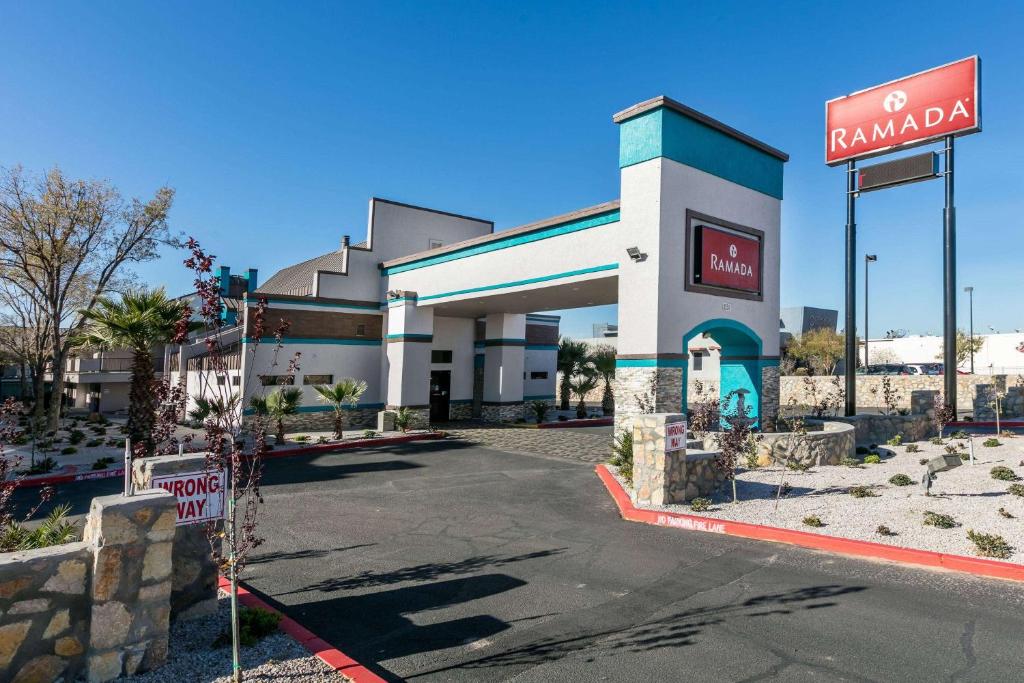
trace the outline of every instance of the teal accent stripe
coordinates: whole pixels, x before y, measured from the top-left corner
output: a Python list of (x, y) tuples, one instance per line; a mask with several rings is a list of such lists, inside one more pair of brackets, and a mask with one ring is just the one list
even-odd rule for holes
[(618, 269), (618, 264), (614, 263), (544, 276), (498, 284), (477, 287), (461, 290), (418, 297), (420, 301), (435, 299), (453, 296), (514, 287), (571, 277), (586, 274)]
[[(329, 412), (334, 410), (334, 407), (330, 405), (313, 405), (309, 406), (301, 406), (297, 408), (297, 412), (302, 413), (310, 413)], [(373, 409), (382, 410), (385, 404), (381, 403), (374, 403), (370, 404), (358, 404), (354, 406), (343, 405), (342, 410), (348, 410)], [(250, 407), (244, 409), (244, 415), (255, 415), (254, 409)]]
[(556, 398), (555, 395), (535, 395), (533, 396), (524, 396), (524, 401), (535, 400), (553, 400)]
[(485, 345), (483, 341), (478, 341), (474, 342), (474, 348), (476, 349), (480, 349), (484, 348)]
[(620, 213), (617, 208), (608, 211), (560, 224), (549, 226), (532, 231), (459, 249), (433, 257), (426, 257), (415, 261), (381, 269), (381, 275), (385, 276), (425, 267), (534, 242), (545, 239), (605, 225), (619, 221)]
[(553, 316), (537, 314), (527, 314), (526, 319), (527, 321), (538, 322), (556, 322), (556, 323), (560, 321), (560, 316)]
[(620, 123), (620, 169), (662, 156), (781, 200), (783, 196), (783, 161), (742, 141), (673, 110), (661, 107)]
[(369, 305), (347, 304), (331, 302), (325, 302), (311, 301), (307, 302), (281, 299), (277, 299), (270, 297), (266, 298), (268, 304), (295, 305), (319, 307), (336, 308), (379, 311), (379, 305)]
[(688, 359), (616, 359), (616, 367), (626, 368), (637, 367), (654, 367), (677, 368), (683, 368), (687, 367)]
[(525, 348), (528, 350), (551, 351), (557, 351), (559, 347), (557, 344), (528, 344)]
[(413, 302), (417, 301), (417, 297), (399, 297), (401, 298), (391, 299), (380, 304), (385, 307), (390, 305), (403, 304), (408, 301), (412, 301)]
[(433, 334), (411, 333), (407, 333), (405, 334), (387, 334), (386, 339), (390, 341), (415, 340), (429, 341), (433, 339)]
[[(381, 346), (383, 340), (377, 339), (342, 339), (320, 338), (298, 338), (286, 337), (281, 339), (281, 344), (314, 344), (337, 345)], [(272, 344), (276, 343), (276, 338), (272, 337), (262, 337), (259, 342)], [(248, 337), (243, 337), (242, 344), (253, 344), (255, 339)]]

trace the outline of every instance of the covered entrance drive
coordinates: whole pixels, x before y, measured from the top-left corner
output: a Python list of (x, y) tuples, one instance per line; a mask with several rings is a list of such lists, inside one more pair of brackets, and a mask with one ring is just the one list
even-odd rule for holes
[[(620, 135), (621, 199), (496, 234), (487, 235), (381, 263), (387, 298), (386, 348), (387, 406), (420, 410), (426, 420), (441, 397), (435, 394), (429, 344), (407, 342), (431, 339), (454, 320), (483, 320), (485, 328), (478, 355), (483, 355), (482, 418), (503, 421), (523, 418), (525, 402), (550, 397), (531, 395), (523, 356), (532, 350), (526, 336), (529, 313), (617, 303), (619, 323), (615, 401), (617, 430), (628, 427), (633, 416), (653, 406), (656, 412), (680, 412), (686, 405), (690, 340), (708, 334), (722, 345), (721, 392), (727, 410), (742, 406), (760, 426), (777, 416), (779, 325), (778, 278), (782, 175), (786, 154), (663, 96), (637, 105), (614, 116)], [(466, 367), (472, 385), (473, 366)]]

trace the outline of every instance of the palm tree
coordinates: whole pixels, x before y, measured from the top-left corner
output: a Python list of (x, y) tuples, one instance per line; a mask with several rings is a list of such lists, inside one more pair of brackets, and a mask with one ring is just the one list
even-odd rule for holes
[(579, 400), (576, 411), (577, 417), (582, 419), (586, 417), (585, 398), (588, 393), (596, 389), (599, 383), (599, 378), (597, 372), (589, 365), (584, 365), (581, 372), (570, 379), (570, 386), (572, 393), (576, 395)]
[(559, 389), (560, 399), (559, 410), (566, 410), (570, 409), (570, 380), (572, 376), (578, 374), (581, 368), (586, 365), (589, 352), (589, 348), (586, 343), (574, 340), (568, 337), (560, 337), (557, 360), (557, 368), (561, 375), (561, 381)]
[(320, 400), (333, 406), (335, 413), (334, 427), (335, 439), (343, 439), (344, 415), (344, 405), (355, 406), (367, 388), (367, 382), (351, 378), (344, 378), (333, 385), (315, 385), (314, 388), (318, 394)]
[(81, 333), (75, 339), (76, 346), (101, 350), (128, 349), (133, 354), (127, 432), (133, 443), (143, 445), (147, 454), (152, 453), (154, 444), (152, 434), (158, 408), (155, 387), (155, 377), (152, 350), (154, 346), (171, 341), (175, 335), (179, 324), (188, 311), (185, 302), (168, 298), (164, 288), (131, 290), (124, 293), (119, 302), (105, 297), (99, 299), (95, 309), (80, 311), (86, 323)]
[(614, 413), (614, 397), (611, 382), (615, 378), (616, 349), (608, 345), (600, 345), (590, 357), (590, 361), (598, 375), (603, 380), (604, 388), (602, 399), (602, 411), (604, 415), (610, 415)]
[(200, 396), (195, 398), (195, 407), (188, 411), (188, 415), (193, 421), (201, 425), (213, 417), (215, 424), (220, 425), (237, 412), (240, 401), (238, 394), (232, 393), (229, 397), (218, 396), (211, 398)]
[(257, 415), (268, 417), (276, 421), (276, 428), (275, 435), (277, 444), (281, 444), (285, 441), (284, 418), (298, 413), (298, 409), (302, 402), (302, 390), (298, 388), (283, 388), (264, 396), (253, 396), (250, 400), (250, 404)]

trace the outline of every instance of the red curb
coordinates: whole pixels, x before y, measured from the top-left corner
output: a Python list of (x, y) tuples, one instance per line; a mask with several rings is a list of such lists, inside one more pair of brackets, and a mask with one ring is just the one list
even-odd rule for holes
[(659, 526), (714, 533), (784, 543), (858, 557), (864, 557), (961, 572), (982, 576), (1024, 582), (1024, 566), (1000, 561), (908, 548), (901, 548), (877, 543), (741, 522), (676, 513), (641, 509), (634, 506), (629, 496), (605, 465), (597, 465), (596, 472), (613, 498), (623, 519)]
[[(361, 664), (325, 641), (290, 617), (268, 604), (248, 590), (240, 583), (238, 587), (239, 602), (248, 607), (264, 609), (282, 615), (278, 626), (279, 630), (291, 637), (308, 651), (340, 674), (355, 683), (386, 683), (384, 679), (369, 670)], [(222, 590), (230, 591), (230, 582), (222, 575), (219, 579), (219, 586)]]
[(15, 488), (38, 487), (82, 481), (102, 479), (117, 477), (122, 477), (124, 473), (123, 466), (117, 469), (98, 471), (92, 471), (75, 474), (54, 475), (43, 477), (23, 478), (15, 482)]
[(566, 420), (566, 421), (542, 423), (537, 425), (537, 429), (551, 429), (572, 427), (581, 426), (604, 426), (614, 424), (614, 418), (610, 417), (603, 417), (601, 418)]
[[(996, 427), (997, 423), (994, 421), (955, 421), (953, 422), (946, 423), (945, 427), (968, 427), (972, 426), (989, 427)], [(1016, 420), (1001, 420), (999, 424), (1001, 426), (1017, 428), (1024, 427), (1024, 421)]]

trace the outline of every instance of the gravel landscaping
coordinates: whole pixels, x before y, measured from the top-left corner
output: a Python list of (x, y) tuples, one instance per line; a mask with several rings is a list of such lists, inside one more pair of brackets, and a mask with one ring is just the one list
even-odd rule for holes
[[(643, 506), (650, 509), (753, 523), (912, 548), (970, 556), (979, 555), (975, 544), (967, 538), (968, 530), (1002, 536), (1013, 549), (1006, 561), (1024, 564), (1024, 497), (1007, 492), (1014, 482), (994, 479), (990, 472), (996, 466), (1009, 467), (1016, 475), (1024, 478), (1024, 438), (999, 437), (1002, 446), (983, 447), (984, 437), (974, 437), (975, 465), (965, 461), (962, 466), (938, 474), (927, 497), (920, 483), (924, 469), (919, 460), (945, 454), (947, 444), (962, 444), (961, 452), (967, 453), (967, 439), (945, 439), (943, 445), (917, 441), (918, 452), (907, 452), (906, 445), (878, 447), (881, 463), (852, 466), (819, 466), (803, 472), (769, 466), (740, 472), (737, 477), (739, 504), (731, 504), (731, 489), (716, 493), (708, 510), (696, 511), (689, 505)], [(924, 525), (926, 511), (952, 516), (957, 525), (950, 529)], [(906, 474), (914, 483), (900, 487), (888, 481), (896, 474)], [(776, 506), (775, 496), (783, 476), (790, 487)], [(866, 487), (872, 495), (857, 498), (849, 491), (856, 486)], [(804, 519), (818, 517), (822, 526), (805, 525)], [(879, 534), (879, 526), (887, 527), (893, 535)], [(857, 455), (858, 462), (868, 454)]]
[[(227, 630), (230, 616), (230, 603), (225, 595), (221, 594), (218, 613), (209, 617), (173, 623), (170, 633), (170, 645), (167, 665), (143, 675), (123, 678), (117, 680), (146, 683), (229, 683), (231, 679), (231, 647), (212, 648), (212, 644), (219, 635)], [(251, 647), (243, 647), (242, 654), (245, 682), (279, 683), (284, 681), (321, 682), (339, 682), (348, 680), (333, 670), (284, 633), (276, 632)]]

